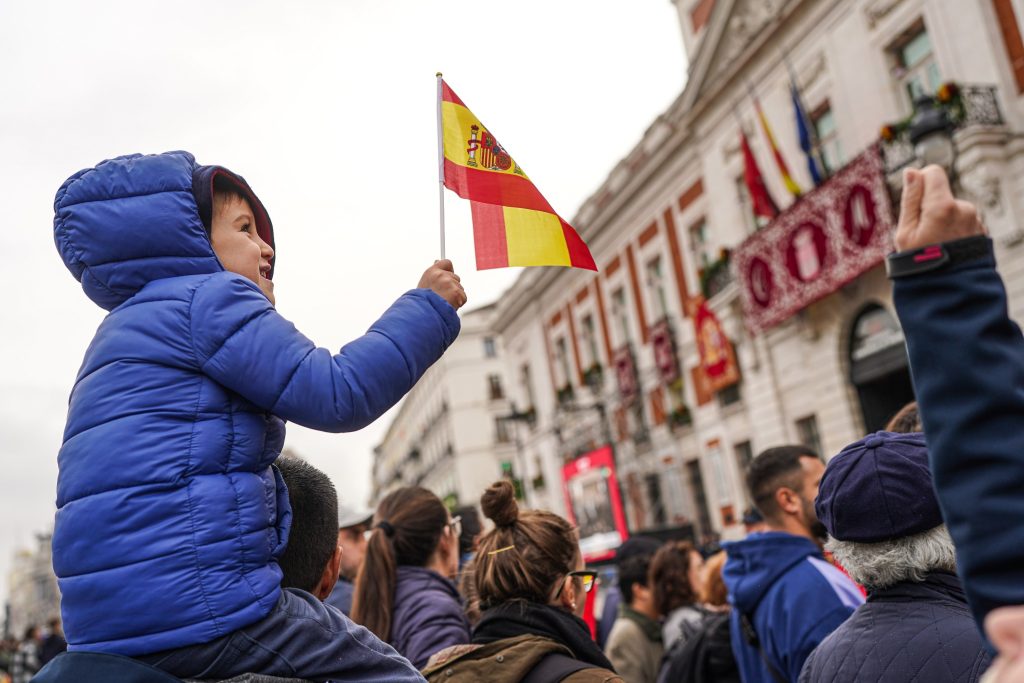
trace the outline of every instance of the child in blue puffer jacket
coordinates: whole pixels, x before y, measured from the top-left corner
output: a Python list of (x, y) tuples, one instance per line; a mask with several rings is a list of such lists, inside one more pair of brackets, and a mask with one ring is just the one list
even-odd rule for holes
[(275, 258), (272, 225), (267, 211), (243, 178), (221, 167), (199, 166), (188, 152), (118, 157), (76, 174), (63, 184), (55, 199), (55, 241), (62, 258), (92, 300), (109, 311), (89, 346), (72, 391), (59, 466), (53, 561), (62, 594), (63, 621), (70, 649), (133, 656), (181, 677), (220, 678), (251, 672), (325, 680), (422, 680), (406, 661), (367, 631), (303, 592), (280, 589), (281, 572), (276, 561), (287, 542), (291, 514), (284, 486), (273, 464), (284, 441), (284, 419), (324, 431), (352, 431), (367, 425), (398, 401), (459, 334), (457, 310), (467, 299), (449, 261), (438, 262), (361, 337), (334, 353), (316, 346), (275, 310), (272, 278)]

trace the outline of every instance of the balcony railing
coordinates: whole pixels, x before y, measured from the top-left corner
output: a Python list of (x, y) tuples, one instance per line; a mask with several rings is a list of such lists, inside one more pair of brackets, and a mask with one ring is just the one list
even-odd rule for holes
[[(937, 103), (946, 110), (954, 131), (976, 126), (1002, 126), (1005, 122), (999, 105), (997, 87), (990, 85), (962, 85), (947, 83), (941, 87), (936, 96)], [(915, 151), (909, 135), (910, 125), (913, 115), (903, 120), (883, 126), (881, 133), (883, 143), (882, 148), (886, 173), (891, 174), (914, 162), (916, 158)]]

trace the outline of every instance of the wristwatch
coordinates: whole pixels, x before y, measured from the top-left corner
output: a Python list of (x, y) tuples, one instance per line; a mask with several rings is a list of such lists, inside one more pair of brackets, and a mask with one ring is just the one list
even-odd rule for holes
[(992, 241), (987, 235), (977, 235), (971, 237), (890, 254), (886, 260), (886, 269), (888, 277), (892, 279), (912, 276), (951, 267), (958, 264), (987, 256), (992, 254)]

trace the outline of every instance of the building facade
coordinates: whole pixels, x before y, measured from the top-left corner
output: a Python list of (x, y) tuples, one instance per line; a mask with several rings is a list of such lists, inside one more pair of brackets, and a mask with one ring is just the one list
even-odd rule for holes
[(438, 362), (430, 368), (404, 399), (383, 440), (375, 449), (372, 500), (378, 501), (389, 492), (402, 486), (419, 485), (434, 491), (452, 508), (460, 505), (477, 504), (484, 489), (496, 480), (514, 472), (516, 455), (515, 437), (516, 422), (505, 418), (513, 411), (506, 392), (507, 383), (499, 339), (491, 330), (494, 309), (492, 305), (463, 313), (461, 334)]
[[(1010, 0), (675, 0), (690, 64), (686, 88), (580, 209), (573, 223), (591, 248), (600, 270), (527, 269), (498, 304), (493, 327), (503, 341), (512, 399), (535, 419), (522, 426), (522, 476), (527, 503), (579, 516), (571, 488), (562, 483), (565, 466), (609, 443), (629, 531), (740, 535), (739, 516), (749, 502), (742, 479), (744, 467), (762, 449), (788, 443), (807, 443), (827, 458), (868, 431), (876, 430), (913, 395), (903, 345), (880, 252), (864, 262), (850, 247), (891, 234), (902, 165), (915, 162), (915, 151), (902, 134), (920, 99), (951, 83), (957, 191), (978, 204), (994, 241), (1015, 317), (1024, 305), (1024, 46), (1021, 41), (1022, 2)], [(739, 381), (710, 393), (693, 321), (702, 296), (734, 349)], [(772, 279), (737, 263), (741, 254), (745, 264), (776, 259), (775, 287), (788, 266), (797, 285), (783, 292), (790, 302), (766, 323), (751, 314)], [(755, 218), (746, 176), (740, 130), (745, 132), (779, 214), (772, 221)], [(792, 85), (796, 86), (829, 177), (814, 189), (795, 121)], [(798, 201), (784, 183), (757, 114), (755, 100), (761, 105), (794, 181), (806, 194)], [(880, 181), (868, 205), (848, 181), (864, 172)], [(790, 250), (758, 254), (759, 245), (786, 240), (794, 227)], [(819, 228), (793, 223), (813, 207)], [(831, 252), (825, 231), (851, 243)]]

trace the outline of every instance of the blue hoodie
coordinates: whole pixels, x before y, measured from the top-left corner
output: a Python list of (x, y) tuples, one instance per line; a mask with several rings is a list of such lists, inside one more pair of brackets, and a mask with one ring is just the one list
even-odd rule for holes
[[(59, 456), (53, 562), (62, 595), (63, 622), (70, 649), (134, 656), (208, 642), (263, 619), (279, 601), (281, 573), (276, 560), (286, 545), (291, 515), (284, 483), (272, 465), (284, 442), (284, 419), (324, 431), (353, 431), (370, 423), (400, 399), (457, 336), (460, 322), (454, 308), (433, 292), (421, 288), (404, 294), (364, 335), (337, 352), (317, 347), (277, 312), (256, 284), (223, 268), (211, 246), (194, 193), (194, 181), (208, 177), (188, 152), (119, 157), (73, 175), (59, 190), (55, 202), (55, 241), (62, 258), (92, 300), (109, 311), (87, 351), (70, 397), (64, 440)], [(340, 317), (352, 292), (325, 292), (324, 299)]]
[(732, 646), (744, 683), (775, 683), (759, 652), (746, 641), (740, 627), (739, 613), (750, 615), (765, 654), (774, 668), (792, 681), (797, 681), (804, 662), (818, 644), (849, 617), (863, 601), (861, 593), (850, 579), (824, 559), (819, 548), (807, 538), (782, 532), (754, 533), (744, 541), (723, 544), (729, 558), (723, 569), (723, 577), (733, 609), (731, 620)]

